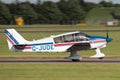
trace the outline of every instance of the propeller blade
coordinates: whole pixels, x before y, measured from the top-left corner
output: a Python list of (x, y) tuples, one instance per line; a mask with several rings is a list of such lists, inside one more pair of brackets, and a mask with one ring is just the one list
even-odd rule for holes
[(110, 31), (106, 30), (106, 41), (108, 42), (112, 41), (112, 38), (109, 38), (109, 32)]
[(106, 38), (109, 38), (108, 30), (106, 30)]

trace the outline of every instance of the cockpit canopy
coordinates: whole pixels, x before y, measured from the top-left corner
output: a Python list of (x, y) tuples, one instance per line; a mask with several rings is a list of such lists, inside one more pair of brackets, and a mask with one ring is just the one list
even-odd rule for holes
[(87, 34), (79, 31), (78, 33), (78, 31), (75, 33), (63, 34), (58, 36), (54, 38), (55, 43), (59, 43), (70, 42), (77, 42), (84, 41), (88, 41), (90, 36)]

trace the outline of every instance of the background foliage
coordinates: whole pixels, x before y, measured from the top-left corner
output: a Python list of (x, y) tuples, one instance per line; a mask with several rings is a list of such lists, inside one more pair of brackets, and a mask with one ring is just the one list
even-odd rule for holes
[(0, 3), (0, 24), (13, 24), (15, 21), (14, 17), (15, 19), (16, 15), (18, 18), (19, 16), (24, 18), (25, 24), (38, 24), (42, 23), (47, 22), (62, 23), (63, 25), (63, 21), (66, 22), (64, 21), (69, 21), (69, 24), (73, 22), (73, 21), (77, 21), (84, 20), (85, 18), (85, 17), (91, 9), (99, 7), (120, 7), (120, 4), (114, 4), (111, 2), (106, 2), (103, 0), (99, 3), (86, 2), (83, 0), (61, 0), (57, 2), (47, 1), (43, 1), (45, 2), (41, 3), (40, 0), (37, 1), (37, 3), (31, 3), (27, 0), (23, 2), (20, 2), (17, 0), (14, 1), (16, 2), (8, 4), (4, 3), (1, 0)]

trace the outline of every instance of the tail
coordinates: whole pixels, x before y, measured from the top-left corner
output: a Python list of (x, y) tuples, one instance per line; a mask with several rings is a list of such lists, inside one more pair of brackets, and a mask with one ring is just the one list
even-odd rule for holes
[(16, 47), (14, 46), (19, 45), (25, 45), (27, 41), (14, 29), (5, 29), (6, 38), (8, 43), (9, 50), (14, 51), (16, 51)]

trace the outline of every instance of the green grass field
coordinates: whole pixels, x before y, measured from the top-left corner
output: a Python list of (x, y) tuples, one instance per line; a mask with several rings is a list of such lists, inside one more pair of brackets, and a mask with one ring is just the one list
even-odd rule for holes
[[(112, 64), (113, 63), (107, 64), (109, 63), (76, 63), (72, 62), (74, 63), (0, 63), (0, 80), (102, 80), (100, 79), (107, 80), (117, 80), (120, 78), (119, 73), (120, 75), (120, 64), (116, 63)], [(45, 37), (56, 34), (62, 33), (66, 30), (68, 31), (85, 30), (107, 30), (105, 29), (112, 30), (120, 30), (120, 27), (113, 27), (95, 26), (91, 26), (83, 27), (71, 25), (29, 25), (21, 27), (16, 27), (15, 25), (9, 26), (5, 25), (7, 26), (0, 25), (0, 31), (3, 32), (5, 28), (10, 28), (14, 27), (18, 32), (21, 31), (43, 31), (39, 33), (20, 33), (25, 39), (30, 40), (37, 39)], [(7, 57), (15, 58), (15, 57), (19, 58), (20, 57), (32, 57), (36, 58), (45, 57), (63, 57), (63, 58), (69, 55), (69, 53), (28, 53), (14, 52), (10, 52), (8, 49), (7, 43), (5, 37), (6, 36), (2, 33), (0, 33), (0, 58)], [(112, 42), (108, 44), (106, 48), (102, 49), (102, 52), (106, 54), (106, 57), (115, 57), (120, 58), (120, 32), (109, 32), (109, 36), (114, 39), (113, 40)], [(77, 53), (81, 54), (84, 57), (88, 57), (94, 54), (96, 52), (93, 50), (89, 50), (87, 51), (81, 51)], [(86, 32), (89, 34), (93, 35), (97, 35), (106, 36), (106, 33), (104, 32)], [(52, 31), (54, 32), (45, 32), (46, 30)], [(64, 31), (62, 32), (58, 32), (60, 31)], [(58, 29), (59, 31), (57, 31)], [(31, 36), (32, 35), (34, 36)]]
[(105, 80), (119, 80), (120, 78), (119, 73), (120, 75), (120, 64), (104, 64), (100, 63), (102, 64), (96, 63), (80, 63), (82, 64), (78, 63), (0, 63), (0, 80), (102, 80), (100, 79)]

